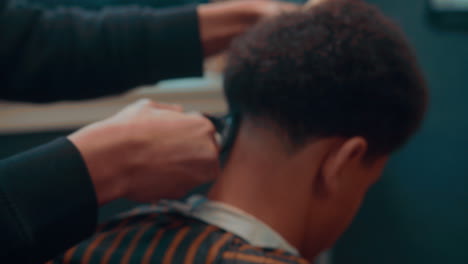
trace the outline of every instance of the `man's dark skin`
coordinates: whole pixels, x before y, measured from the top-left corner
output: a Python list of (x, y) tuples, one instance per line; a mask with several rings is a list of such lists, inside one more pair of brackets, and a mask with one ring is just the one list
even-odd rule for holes
[[(0, 161), (0, 259), (6, 263), (41, 263), (93, 233), (96, 223), (96, 214), (98, 206), (121, 197), (142, 201), (151, 201), (166, 197), (177, 197), (193, 187), (214, 178), (218, 174), (217, 147), (213, 139), (214, 129), (208, 120), (196, 115), (184, 114), (179, 106), (165, 105), (143, 100), (131, 105), (113, 117), (86, 127), (65, 138)], [(37, 1), (0, 0), (0, 99), (19, 101), (42, 102), (84, 99), (120, 93), (138, 85), (154, 83), (162, 79), (200, 75), (202, 71), (202, 59), (224, 49), (233, 37), (243, 32), (261, 18), (271, 16), (297, 6), (270, 1), (245, 1), (157, 10), (147, 1), (140, 5), (125, 6), (126, 1), (116, 0), (116, 7), (92, 5), (84, 9), (77, 6), (59, 7), (60, 2), (48, 0), (42, 5)], [(112, 1), (104, 1), (108, 5), (113, 5)]]

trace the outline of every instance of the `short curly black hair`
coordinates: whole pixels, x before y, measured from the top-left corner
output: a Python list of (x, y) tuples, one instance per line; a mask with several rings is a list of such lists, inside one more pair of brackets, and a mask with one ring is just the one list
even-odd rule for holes
[(402, 32), (376, 8), (359, 0), (328, 0), (310, 9), (286, 14), (260, 23), (245, 34), (235, 40), (231, 46), (224, 82), (225, 94), (231, 111), (238, 111), (242, 114), (267, 118), (276, 123), (287, 132), (293, 146), (301, 147), (307, 140), (319, 137), (338, 136), (346, 137), (363, 136), (369, 143), (369, 156), (388, 154), (403, 144), (419, 127), (426, 109), (427, 88), (414, 55)]

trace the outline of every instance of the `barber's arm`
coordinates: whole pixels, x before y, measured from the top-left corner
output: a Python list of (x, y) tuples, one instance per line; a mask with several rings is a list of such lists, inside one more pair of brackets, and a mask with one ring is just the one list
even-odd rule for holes
[(210, 2), (207, 0), (23, 0), (30, 4), (34, 4), (40, 6), (49, 8), (54, 7), (79, 7), (89, 9), (99, 9), (104, 7), (115, 6), (127, 6), (131, 5), (152, 7), (156, 8), (160, 8), (185, 5), (195, 3), (203, 3)]
[(209, 121), (201, 116), (181, 113), (181, 107), (157, 104), (145, 99), (130, 106), (111, 118), (85, 127), (66, 138), (62, 138), (40, 147), (7, 159), (0, 161), (0, 263), (41, 263), (60, 253), (91, 234), (95, 230), (98, 206), (119, 198), (126, 198), (138, 201), (149, 202), (163, 198), (178, 198), (192, 188), (214, 178), (218, 174), (217, 147), (213, 139), (213, 127)]
[(230, 39), (245, 30), (260, 18), (279, 12), (282, 7), (290, 8), (291, 4), (282, 4), (271, 1), (239, 1), (190, 7), (163, 9), (155, 9), (147, 7), (110, 7), (92, 11), (78, 8), (54, 8), (50, 9), (19, 4), (12, 0), (0, 0), (0, 35), (2, 39), (0, 46), (0, 99), (41, 102), (60, 100), (76, 100), (120, 93), (139, 85), (151, 84), (163, 79), (200, 75), (202, 71), (202, 58), (221, 50), (227, 46)]
[[(97, 206), (121, 197), (142, 201), (155, 200), (164, 197), (177, 197), (194, 186), (213, 178), (217, 169), (217, 151), (214, 145), (211, 124), (204, 118), (156, 108), (179, 110), (178, 107), (157, 105), (150, 102), (139, 102), (110, 119), (89, 126), (65, 138), (0, 161), (0, 258), (3, 263), (40, 263), (85, 238), (95, 230)], [(137, 85), (154, 82), (166, 78), (201, 74), (202, 58), (223, 50), (232, 37), (242, 32), (261, 17), (273, 15), (283, 10), (282, 5), (269, 1), (247, 1), (159, 11), (149, 8), (114, 8), (89, 11), (73, 8), (59, 8), (50, 10), (36, 7), (16, 6), (5, 0), (0, 0), (0, 98), (41, 102), (65, 99), (80, 99), (118, 93)]]
[(12, 7), (5, 7), (1, 14), (0, 33), (2, 40), (0, 47), (0, 79), (2, 83), (0, 90), (0, 99), (19, 100), (41, 102), (68, 99), (82, 99), (120, 93), (138, 85), (152, 83), (165, 78), (200, 75), (202, 71), (202, 50), (199, 33), (197, 11), (195, 7), (179, 8), (161, 11), (148, 8), (133, 7), (121, 8), (107, 8), (97, 11), (88, 11), (76, 8), (65, 8), (45, 9), (34, 7), (16, 5)]

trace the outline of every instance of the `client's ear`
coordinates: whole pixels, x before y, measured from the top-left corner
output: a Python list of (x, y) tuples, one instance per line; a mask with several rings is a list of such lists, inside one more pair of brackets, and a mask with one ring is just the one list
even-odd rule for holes
[(347, 176), (351, 176), (359, 170), (364, 162), (368, 147), (367, 141), (362, 137), (353, 137), (330, 149), (330, 153), (324, 158), (320, 172), (317, 179), (319, 181), (316, 185), (321, 196), (325, 196), (332, 195), (339, 191), (341, 183), (346, 181)]

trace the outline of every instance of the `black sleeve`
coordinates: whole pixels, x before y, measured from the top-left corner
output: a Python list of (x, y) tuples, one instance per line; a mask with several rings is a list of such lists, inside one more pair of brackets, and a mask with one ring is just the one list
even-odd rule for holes
[(0, 161), (0, 263), (40, 263), (49, 259), (90, 235), (95, 229), (97, 218), (97, 200), (93, 186), (85, 165), (78, 151), (68, 139), (62, 138), (40, 147)]
[(48, 8), (69, 6), (67, 7), (79, 7), (89, 9), (99, 9), (105, 7), (114, 6), (125, 6), (132, 5), (145, 6), (157, 8), (171, 7), (176, 6), (180, 6), (190, 4), (208, 3), (208, 0), (26, 0), (26, 2)]
[(147, 7), (130, 6), (105, 8), (95, 11), (88, 11), (78, 8), (63, 8), (47, 9), (22, 5), (9, 1), (1, 10), (1, 2), (6, 0), (0, 0), (0, 98), (11, 100), (19, 100), (41, 102), (70, 99), (76, 100), (120, 93), (139, 85), (151, 84), (163, 79), (200, 75), (202, 71), (202, 49), (199, 36), (197, 11), (194, 6), (159, 10)]

